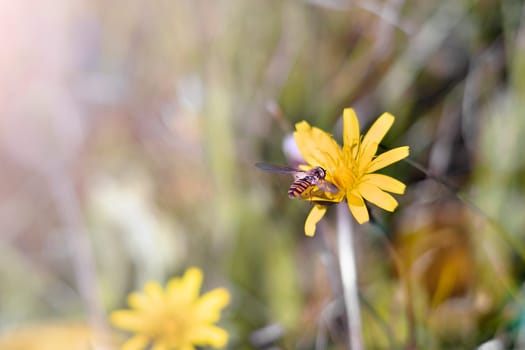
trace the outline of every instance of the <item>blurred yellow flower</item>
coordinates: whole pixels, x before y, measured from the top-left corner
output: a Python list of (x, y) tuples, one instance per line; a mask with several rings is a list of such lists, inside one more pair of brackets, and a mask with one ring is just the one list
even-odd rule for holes
[(230, 296), (227, 290), (223, 288), (215, 289), (199, 297), (199, 291), (202, 283), (203, 273), (199, 268), (189, 268), (182, 278), (174, 278), (169, 281), (165, 290), (156, 282), (150, 282), (145, 285), (143, 294), (135, 292), (129, 295), (128, 300), (131, 310), (120, 310), (112, 312), (110, 317), (111, 321), (116, 327), (132, 332), (136, 334), (122, 345), (121, 350), (141, 350), (149, 346), (154, 350), (193, 350), (197, 346), (211, 346), (217, 348), (225, 346), (228, 340), (228, 335), (226, 331), (214, 325), (220, 318), (221, 311), (229, 302)]
[(79, 350), (105, 348), (112, 348), (113, 340), (111, 336), (102, 332), (101, 330), (96, 330), (83, 323), (72, 323), (65, 321), (58, 323), (48, 320), (45, 323), (31, 324), (10, 329), (3, 331), (0, 335), (0, 349), (5, 350)]
[(388, 113), (382, 114), (373, 124), (365, 136), (361, 139), (358, 119), (353, 109), (347, 108), (343, 114), (343, 148), (340, 147), (331, 135), (318, 128), (310, 126), (306, 121), (297, 123), (294, 139), (304, 159), (308, 164), (305, 169), (319, 166), (325, 169), (326, 173), (325, 179), (337, 186), (339, 192), (335, 194), (325, 192), (318, 188), (312, 192), (305, 194), (302, 198), (316, 202), (305, 222), (305, 234), (312, 237), (315, 233), (316, 225), (323, 217), (327, 209), (326, 202), (340, 202), (346, 199), (351, 213), (360, 224), (369, 221), (369, 216), (364, 199), (388, 211), (393, 211), (398, 205), (397, 201), (385, 191), (398, 194), (403, 194), (406, 186), (401, 182), (389, 176), (374, 173), (375, 172), (404, 158), (409, 155), (409, 146), (395, 148), (376, 156), (379, 144), (394, 122), (395, 117)]

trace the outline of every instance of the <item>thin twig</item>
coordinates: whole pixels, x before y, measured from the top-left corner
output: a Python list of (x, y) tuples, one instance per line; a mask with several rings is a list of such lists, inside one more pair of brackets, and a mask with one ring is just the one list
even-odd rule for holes
[(95, 258), (92, 249), (88, 234), (82, 221), (79, 200), (76, 193), (71, 179), (64, 167), (57, 166), (46, 174), (49, 185), (53, 193), (58, 213), (63, 221), (64, 229), (68, 231), (68, 237), (72, 252), (71, 257), (76, 279), (78, 290), (84, 302), (88, 318), (91, 325), (96, 329), (106, 329), (106, 324), (102, 304), (98, 295)]
[[(389, 343), (388, 349), (394, 350), (396, 349), (400, 349), (400, 346), (396, 344), (394, 333), (390, 324), (382, 317), (378, 311), (373, 305), (366, 297), (363, 293), (359, 293), (359, 299), (363, 306), (364, 306), (364, 310), (369, 312), (370, 316), (375, 320), (377, 325), (381, 328), (385, 335)], [(408, 347), (405, 349), (414, 349), (409, 347)]]
[(364, 349), (362, 335), (360, 310), (357, 281), (358, 282), (354, 250), (353, 232), (348, 208), (345, 203), (339, 203), (337, 207), (338, 251), (344, 302), (345, 302), (347, 322), (348, 326), (349, 349), (356, 350)]

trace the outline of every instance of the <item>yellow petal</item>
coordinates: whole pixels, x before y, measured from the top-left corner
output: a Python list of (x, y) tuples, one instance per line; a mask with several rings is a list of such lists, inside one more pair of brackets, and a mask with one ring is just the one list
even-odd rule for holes
[[(183, 345), (180, 349), (181, 350), (195, 350), (195, 347), (191, 344), (185, 344), (187, 345)], [(179, 350), (178, 348), (177, 350)]]
[(316, 187), (309, 192), (310, 193), (305, 193), (301, 194), (301, 198), (308, 201), (315, 202), (335, 202), (333, 203), (341, 202), (344, 198), (344, 192), (340, 191), (336, 193), (325, 192)]
[(315, 204), (305, 221), (305, 234), (310, 237), (314, 236), (316, 228), (316, 224), (322, 219), (326, 212), (327, 208), (327, 207), (323, 205)]
[(129, 306), (135, 309), (139, 310), (143, 310), (147, 309), (151, 307), (151, 302), (150, 304), (149, 298), (142, 294), (135, 292), (131, 292), (127, 298)]
[(381, 174), (367, 174), (363, 176), (361, 181), (364, 183), (368, 183), (374, 185), (378, 187), (382, 190), (398, 194), (403, 194), (405, 190), (406, 186), (402, 182), (395, 179), (389, 176)]
[(358, 119), (354, 110), (350, 108), (346, 108), (343, 112), (343, 150), (344, 154), (351, 155), (352, 158), (356, 158), (359, 147), (360, 136), (359, 123)]
[(376, 143), (362, 143), (360, 148), (359, 157), (357, 161), (359, 174), (361, 174), (366, 171), (367, 168), (369, 167), (372, 160), (376, 153), (378, 148), (378, 144)]
[(382, 140), (394, 122), (395, 118), (394, 116), (388, 113), (383, 113), (372, 125), (364, 137), (362, 141), (363, 144), (372, 144), (374, 143), (379, 144)]
[(358, 223), (361, 224), (365, 223), (369, 221), (369, 214), (365, 204), (361, 196), (350, 192), (347, 195), (347, 203), (350, 211)]
[(200, 346), (204, 346), (208, 345), (214, 347), (223, 347), (227, 344), (228, 340), (228, 333), (224, 329), (211, 325), (207, 325), (192, 329), (192, 333), (190, 337), (193, 343)]
[(181, 302), (190, 303), (198, 298), (203, 278), (203, 272), (198, 268), (194, 267), (187, 270), (182, 278), (181, 289), (181, 295), (179, 295)]
[(305, 120), (296, 124), (296, 130), (293, 135), (296, 143), (303, 157), (307, 163), (313, 166), (322, 166), (326, 171), (331, 171), (336, 168), (338, 164), (342, 162), (342, 152), (337, 142), (333, 139), (331, 135), (318, 128), (310, 126)]
[(224, 288), (218, 288), (204, 294), (196, 303), (194, 313), (195, 313), (194, 317), (204, 322), (216, 322), (220, 317), (220, 313), (223, 308), (230, 302), (230, 295), (228, 291)]
[(394, 211), (398, 204), (396, 200), (389, 194), (381, 190), (376, 186), (369, 183), (361, 183), (358, 188), (359, 193), (368, 201), (372, 203), (381, 208), (391, 212)]
[(144, 292), (145, 294), (152, 303), (156, 305), (162, 304), (164, 301), (164, 291), (162, 287), (158, 282), (154, 281), (150, 281), (145, 284), (144, 288)]
[(388, 113), (384, 113), (373, 123), (369, 130), (364, 137), (361, 143), (359, 151), (358, 161), (359, 167), (359, 171), (362, 172), (367, 168), (372, 160), (373, 156), (376, 154), (379, 144), (386, 134), (391, 127), (395, 119), (392, 115)]
[(170, 295), (179, 291), (182, 287), (183, 282), (182, 278), (178, 277), (173, 277), (167, 282), (166, 287), (166, 294)]
[(118, 310), (110, 313), (110, 320), (113, 325), (117, 327), (122, 329), (137, 332), (135, 331), (140, 331), (149, 327), (148, 322), (145, 318), (143, 314), (135, 311), (127, 310)]
[(168, 346), (166, 344), (158, 342), (156, 342), (151, 349), (152, 350), (168, 350)]
[(195, 347), (191, 344), (184, 344), (186, 345), (181, 345), (183, 346), (179, 349), (176, 350), (195, 350)]
[(403, 146), (402, 147), (398, 147), (383, 153), (377, 156), (370, 164), (370, 165), (366, 171), (367, 173), (371, 173), (390, 165), (402, 159), (406, 158), (409, 154), (409, 146)]
[(148, 337), (143, 335), (137, 335), (132, 337), (124, 343), (120, 349), (121, 350), (142, 350), (148, 345), (149, 341), (150, 341)]

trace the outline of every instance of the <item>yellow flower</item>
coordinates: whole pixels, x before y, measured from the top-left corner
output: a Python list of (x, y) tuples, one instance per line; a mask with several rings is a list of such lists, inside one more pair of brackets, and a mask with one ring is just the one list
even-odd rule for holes
[(182, 278), (174, 278), (169, 281), (165, 290), (156, 282), (149, 282), (145, 285), (143, 294), (135, 292), (128, 295), (128, 303), (132, 310), (120, 310), (112, 312), (110, 317), (111, 321), (116, 327), (132, 332), (136, 334), (122, 345), (121, 350), (141, 350), (149, 346), (154, 350), (194, 350), (196, 346), (224, 347), (229, 339), (226, 331), (213, 324), (219, 320), (221, 311), (229, 302), (230, 296), (227, 290), (223, 288), (215, 289), (199, 297), (199, 291), (201, 286), (203, 275), (201, 270), (197, 268), (189, 268)]
[(410, 151), (408, 146), (398, 147), (376, 156), (379, 144), (394, 122), (395, 117), (388, 113), (382, 114), (373, 124), (365, 136), (361, 139), (358, 119), (353, 109), (347, 108), (343, 114), (343, 148), (339, 146), (332, 136), (320, 129), (309, 125), (306, 121), (297, 123), (294, 138), (299, 149), (304, 159), (308, 164), (304, 169), (308, 169), (319, 166), (326, 170), (326, 180), (337, 186), (339, 192), (335, 194), (324, 192), (318, 188), (302, 196), (302, 198), (316, 202), (305, 222), (305, 234), (312, 237), (315, 233), (316, 225), (323, 217), (327, 209), (327, 202), (340, 202), (346, 199), (350, 211), (360, 224), (369, 221), (369, 216), (364, 199), (388, 211), (393, 211), (398, 205), (397, 201), (385, 191), (397, 194), (403, 194), (405, 190), (405, 184), (395, 179), (375, 172), (408, 156)]

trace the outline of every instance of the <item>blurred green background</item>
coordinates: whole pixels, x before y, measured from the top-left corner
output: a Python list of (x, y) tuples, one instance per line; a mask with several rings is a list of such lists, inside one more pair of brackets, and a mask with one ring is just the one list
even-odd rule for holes
[(333, 213), (328, 214), (315, 238), (304, 237), (303, 224), (311, 204), (286, 197), (291, 178), (262, 173), (252, 165), (258, 161), (286, 164), (282, 143), (296, 122), (304, 119), (340, 137), (340, 117), (344, 107), (355, 107), (363, 129), (386, 110), (398, 118), (384, 142), (385, 149), (409, 144), (412, 162), (402, 162), (385, 170), (409, 186), (394, 214), (371, 208), (376, 221), (356, 228), (364, 339), (368, 349), (471, 349), (484, 344), (485, 349), (525, 348), (525, 314), (522, 282), (525, 275), (525, 8), (522, 1), (309, 0), (111, 1), (53, 0), (38, 2), (0, 2), (0, 329), (5, 333), (3, 349), (43, 349), (44, 335), (25, 335), (27, 345), (14, 345), (12, 329), (54, 324), (102, 325), (108, 311), (125, 307), (126, 295), (150, 280), (164, 281), (195, 265), (205, 270), (205, 290), (225, 285), (234, 298), (219, 325), (230, 331), (229, 349), (345, 349), (344, 320), (338, 284)]

